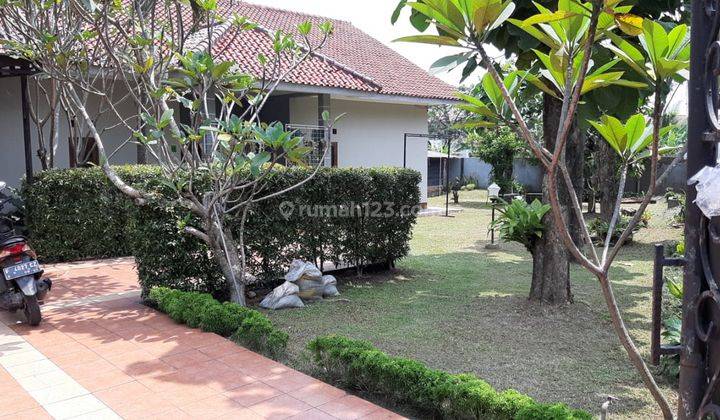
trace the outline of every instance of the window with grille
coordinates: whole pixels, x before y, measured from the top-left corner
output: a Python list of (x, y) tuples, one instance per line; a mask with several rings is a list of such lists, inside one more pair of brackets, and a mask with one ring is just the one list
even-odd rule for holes
[(299, 125), (288, 125), (286, 129), (295, 131), (295, 136), (303, 137), (303, 145), (313, 148), (306, 157), (306, 163), (311, 166), (315, 166), (319, 165), (328, 167), (332, 165), (332, 154), (330, 150), (328, 150), (323, 161), (323, 153), (325, 152), (326, 142), (329, 137), (327, 128), (321, 126)]

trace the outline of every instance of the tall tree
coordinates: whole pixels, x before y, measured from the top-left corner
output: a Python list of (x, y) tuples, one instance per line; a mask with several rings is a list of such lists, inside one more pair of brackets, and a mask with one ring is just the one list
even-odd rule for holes
[[(170, 1), (136, 0), (131, 8), (120, 2), (96, 2), (81, 0), (29, 0), (20, 2), (0, 2), (0, 26), (5, 34), (13, 34), (2, 43), (14, 54), (32, 62), (59, 83), (63, 97), (73, 113), (89, 132), (99, 155), (99, 165), (113, 185), (138, 204), (153, 203), (164, 206), (179, 206), (187, 211), (189, 217), (182, 224), (183, 233), (204, 242), (222, 271), (232, 301), (245, 304), (245, 287), (255, 279), (246, 272), (244, 223), (252, 206), (301, 186), (311, 178), (306, 178), (282, 191), (269, 192), (267, 187), (279, 163), (301, 163), (310, 150), (299, 137), (279, 123), (260, 124), (260, 113), (271, 94), (305, 61), (313, 57), (332, 33), (331, 23), (315, 25), (309, 22), (300, 23), (293, 33), (269, 32), (240, 16), (232, 15), (214, 0)], [(104, 147), (105, 132), (91, 114), (95, 107), (105, 108), (161, 168), (166, 195), (131, 185), (120, 177), (109, 163), (111, 152)], [(267, 42), (265, 52), (257, 53), (261, 78), (239, 71), (235, 62), (222, 59), (224, 50), (247, 31), (254, 31)], [(119, 104), (127, 98), (140, 115), (122, 113)], [(228, 217), (237, 217), (241, 226), (238, 231), (229, 230)], [(217, 36), (229, 36), (225, 47), (213, 44)], [(116, 87), (124, 92), (119, 96), (110, 94)]]
[[(582, 202), (584, 194), (585, 133), (588, 127), (586, 121), (607, 112), (624, 117), (632, 115), (652, 92), (625, 88), (620, 85), (607, 84), (606, 89), (592, 91), (577, 108), (569, 139), (565, 142), (562, 156), (572, 179), (576, 180), (575, 191)], [(572, 300), (569, 264), (574, 260), (554, 235), (549, 234), (535, 242), (538, 250), (534, 265), (530, 299), (553, 304), (567, 303)], [(500, 26), (488, 34), (484, 41), (503, 51), (508, 58), (515, 57), (515, 65), (531, 72), (537, 61), (536, 50), (546, 53), (558, 45), (547, 44), (547, 33), (539, 37), (519, 24)], [(605, 143), (598, 146), (598, 157), (611, 164), (604, 165), (598, 176), (600, 186), (601, 210), (604, 218), (610, 221), (616, 190), (619, 161)], [(684, 19), (687, 0), (637, 0), (628, 2), (622, 9), (649, 18), (662, 16), (672, 20)], [(555, 85), (543, 90), (543, 139), (545, 147), (553, 148), (562, 113), (561, 101), (554, 99), (560, 95)], [(448, 69), (463, 65), (463, 79), (469, 77), (478, 67), (478, 51), (469, 51), (440, 59), (433, 66)], [(520, 23), (536, 14), (538, 8), (546, 9), (558, 2), (554, 0), (540, 0), (533, 2), (518, 2), (515, 6), (512, 15), (514, 23)], [(434, 1), (417, 0), (424, 5), (412, 9), (410, 19), (413, 26), (421, 32), (427, 31), (433, 18), (424, 14)], [(571, 234), (577, 244), (582, 240), (581, 221), (577, 215), (565, 214), (566, 221), (571, 227)], [(592, 46), (597, 68), (609, 62), (614, 58), (600, 47)], [(544, 220), (550, 233), (556, 231), (557, 227), (553, 218), (548, 214)], [(559, 201), (566, 207), (571, 207), (570, 196), (561, 190)], [(543, 183), (543, 201), (549, 203), (547, 171)], [(396, 21), (408, 0), (401, 0), (391, 20)], [(564, 25), (561, 19), (553, 25)], [(638, 78), (630, 73), (629, 79)], [(446, 33), (441, 28), (438, 33)], [(622, 70), (629, 70), (626, 65)]]
[[(421, 3), (409, 3), (410, 7), (423, 13), (438, 32), (434, 35), (419, 35), (400, 38), (404, 41), (460, 47), (479, 58), (499, 88), (505, 105), (510, 109), (519, 132), (547, 173), (547, 187), (551, 210), (557, 233), (565, 247), (580, 264), (597, 278), (615, 331), (629, 358), (666, 419), (673, 419), (673, 412), (628, 331), (614, 294), (610, 271), (622, 247), (638, 224), (651, 201), (656, 187), (668, 173), (659, 174), (660, 141), (662, 134), (662, 117), (665, 107), (664, 89), (674, 80), (682, 79), (682, 72), (689, 67), (690, 48), (686, 39), (687, 25), (678, 25), (669, 32), (657, 22), (634, 15), (618, 0), (594, 0), (586, 2), (559, 0), (556, 9), (551, 10), (538, 5), (539, 13), (523, 21), (519, 27), (549, 46), (552, 53), (534, 52), (538, 56), (541, 79), (528, 73), (526, 80), (543, 88), (542, 83), (554, 81), (559, 92), (558, 99), (562, 102), (560, 123), (552, 150), (548, 149), (529, 129), (510, 90), (488, 54), (485, 42), (491, 32), (505, 24), (515, 9), (513, 1), (493, 0), (466, 1), (462, 0), (433, 1)], [(619, 217), (625, 177), (621, 175), (621, 182), (604, 246), (599, 250), (591, 243), (588, 228), (582, 216), (583, 208), (564, 158), (579, 103), (586, 98), (589, 91), (603, 89), (612, 83), (630, 88), (648, 87), (654, 94), (650, 121), (643, 115), (632, 116), (624, 124), (617, 118), (607, 115), (592, 124), (618, 155), (623, 165), (623, 174), (629, 165), (646, 158), (650, 160), (650, 186), (636, 213), (613, 246), (611, 240)], [(615, 60), (592, 70), (594, 46), (605, 37), (610, 39), (602, 45), (617, 55)], [(565, 210), (572, 213), (581, 222), (583, 242), (576, 242), (564, 215)], [(611, 70), (621, 60), (642, 78), (643, 83), (622, 79), (625, 72)], [(473, 98), (467, 102), (476, 108), (478, 116), (486, 116), (491, 108)], [(550, 33), (557, 35), (562, 32), (567, 40), (559, 50), (551, 47), (556, 40)], [(569, 192), (572, 204), (568, 209), (560, 200), (561, 186)], [(618, 34), (619, 31), (640, 41), (640, 47)]]

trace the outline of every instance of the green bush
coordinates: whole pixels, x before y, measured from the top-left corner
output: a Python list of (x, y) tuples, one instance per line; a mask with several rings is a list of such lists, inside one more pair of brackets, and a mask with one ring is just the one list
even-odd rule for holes
[(208, 294), (181, 291), (164, 287), (154, 287), (149, 291), (147, 301), (166, 313), (175, 321), (193, 327), (199, 326), (205, 331), (212, 332), (230, 338), (234, 341), (250, 349), (264, 354), (273, 358), (280, 358), (286, 350), (289, 335), (276, 328), (268, 318), (260, 312), (229, 302), (221, 303), (213, 298)]
[(253, 312), (252, 310), (230, 302), (226, 302), (218, 305), (211, 305), (205, 309), (202, 321), (200, 326), (204, 331), (211, 332), (224, 336), (229, 337), (241, 326), (243, 321)]
[[(180, 232), (183, 225), (198, 222), (187, 210), (175, 205), (166, 206), (154, 201), (137, 208), (109, 183), (99, 168), (46, 171), (38, 175), (33, 184), (24, 186), (23, 193), (27, 203), (32, 243), (44, 262), (134, 255), (138, 264), (139, 277), (145, 293), (156, 285), (188, 291), (207, 292), (220, 299), (227, 298), (225, 283), (208, 247), (195, 238)], [(284, 195), (265, 201), (251, 209), (244, 229), (249, 270), (263, 281), (279, 278), (293, 259), (300, 258), (321, 264), (349, 262), (360, 267), (370, 263), (392, 263), (408, 254), (412, 227), (417, 217), (411, 208), (418, 204), (420, 175), (416, 171), (396, 168), (360, 169), (322, 168), (310, 182)], [(129, 183), (159, 194), (169, 194), (157, 166), (117, 166), (118, 175)], [(267, 192), (279, 191), (309, 176), (308, 168), (288, 168), (276, 171), (268, 180)], [(292, 202), (296, 210), (302, 205), (355, 209), (351, 214), (316, 213), (309, 217), (296, 211), (286, 219), (281, 210), (281, 202)], [(238, 231), (239, 224), (232, 218), (228, 220), (230, 229)], [(382, 203), (380, 208), (364, 205), (371, 202)], [(370, 217), (371, 211), (384, 217)], [(393, 208), (387, 208), (384, 203), (393, 203)], [(194, 184), (202, 185), (202, 179)]]
[(277, 358), (285, 351), (289, 337), (288, 334), (275, 328), (271, 321), (264, 315), (256, 311), (252, 311), (243, 321), (231, 337), (232, 340), (237, 342), (250, 349), (263, 349), (264, 353), (272, 357)]
[(417, 361), (390, 356), (378, 350), (370, 343), (337, 336), (317, 337), (307, 345), (315, 362), (326, 375), (350, 388), (367, 390), (436, 417), (481, 419), (566, 420), (591, 419), (590, 413), (579, 410), (574, 410), (563, 404), (546, 405), (537, 403), (533, 399), (514, 390), (498, 392), (487, 383), (472, 375), (466, 374), (458, 375), (431, 369)]
[(501, 236), (504, 240), (517, 242), (523, 244), (528, 251), (532, 252), (537, 240), (543, 237), (545, 227), (543, 220), (545, 214), (551, 209), (550, 205), (542, 204), (538, 199), (534, 200), (531, 204), (527, 204), (525, 200), (519, 200), (515, 199), (508, 203), (503, 201), (501, 207), (499, 207), (500, 217), (491, 225), (491, 229), (498, 228)]
[[(132, 255), (133, 204), (121, 194), (106, 179), (98, 168), (92, 169), (73, 169), (44, 171), (35, 175), (32, 185), (25, 184), (21, 190), (21, 194), (26, 204), (26, 221), (33, 247), (44, 262), (70, 261), (97, 258), (108, 258)], [(118, 166), (118, 172), (122, 178), (135, 185), (145, 185), (148, 181), (158, 177), (160, 171), (154, 166)]]

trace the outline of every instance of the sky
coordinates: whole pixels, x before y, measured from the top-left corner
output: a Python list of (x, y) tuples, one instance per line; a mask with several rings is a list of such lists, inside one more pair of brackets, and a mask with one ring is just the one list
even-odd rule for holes
[[(358, 1), (338, 0), (246, 0), (250, 3), (258, 4), (349, 21), (357, 27), (395, 50), (425, 70), (429, 70), (430, 66), (439, 58), (457, 53), (455, 49), (450, 47), (440, 47), (428, 45), (391, 42), (399, 37), (417, 34), (416, 30), (411, 26), (407, 18), (410, 11), (406, 10), (395, 26), (391, 24), (390, 19), (398, 0), (362, 0)], [(449, 73), (441, 73), (436, 76), (455, 86), (459, 85), (461, 74), (461, 68)]]

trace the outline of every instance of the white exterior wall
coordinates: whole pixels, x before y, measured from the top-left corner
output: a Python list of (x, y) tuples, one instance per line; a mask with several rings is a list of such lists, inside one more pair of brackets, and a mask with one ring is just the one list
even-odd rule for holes
[[(403, 166), (404, 133), (428, 133), (427, 107), (423, 106), (331, 99), (331, 116), (346, 114), (336, 125), (337, 134), (331, 135), (331, 141), (338, 142), (338, 166), (343, 167), (356, 167)], [(422, 175), (422, 180), (419, 185), (421, 193), (421, 203), (427, 203), (427, 139), (410, 138), (407, 144), (407, 167), (419, 171)], [(317, 98), (312, 96), (290, 98), (290, 123), (317, 125)]]
[[(331, 114), (335, 116), (346, 113), (336, 126), (337, 134), (331, 136), (333, 142), (338, 142), (338, 162), (340, 167), (369, 167), (390, 166), (403, 167), (403, 142), (405, 133), (428, 133), (427, 106), (345, 100), (332, 98), (331, 103)], [(20, 86), (20, 78), (0, 78), (0, 179), (12, 186), (18, 186), (25, 172)], [(409, 139), (407, 149), (407, 166), (422, 173), (422, 180), (420, 184), (421, 202), (427, 202), (427, 148), (425, 139)], [(318, 125), (317, 96), (301, 96), (290, 99), (290, 122), (296, 124)], [(67, 120), (63, 117), (56, 157), (55, 168), (65, 168), (69, 166), (68, 138), (69, 132)], [(103, 140), (107, 152), (111, 153), (128, 139), (131, 133), (122, 126), (103, 132)], [(136, 163), (136, 144), (128, 143), (120, 148), (110, 160), (110, 164)], [(31, 132), (33, 140), (33, 165), (36, 173), (42, 168), (36, 153), (38, 146), (36, 128), (31, 121)], [(130, 116), (137, 112), (130, 102), (119, 106), (121, 114)], [(98, 123), (98, 127), (109, 127), (116, 123), (107, 113)]]
[[(0, 180), (7, 182), (11, 186), (18, 186), (25, 173), (24, 142), (23, 135), (20, 81), (19, 77), (0, 78)], [(55, 168), (67, 168), (69, 164), (69, 155), (68, 144), (69, 132), (67, 119), (63, 116), (61, 120), (60, 134), (55, 159)], [(103, 133), (103, 143), (108, 154), (114, 151), (128, 139), (131, 133), (123, 128), (114, 128)], [(136, 145), (131, 143), (120, 148), (110, 160), (111, 164), (136, 163)], [(36, 127), (31, 120), (30, 126), (33, 142), (32, 154), (33, 158), (33, 167), (36, 173), (43, 168), (37, 155), (38, 144)], [(119, 106), (121, 114), (130, 116), (137, 113), (130, 103)], [(98, 127), (105, 127), (114, 125), (112, 116), (105, 114), (98, 122)], [(31, 83), (31, 100), (34, 91)], [(92, 105), (88, 107), (92, 111), (96, 105)], [(43, 115), (47, 110), (41, 110), (39, 114)], [(41, 95), (40, 102), (44, 101)], [(123, 95), (118, 92), (118, 96)]]

